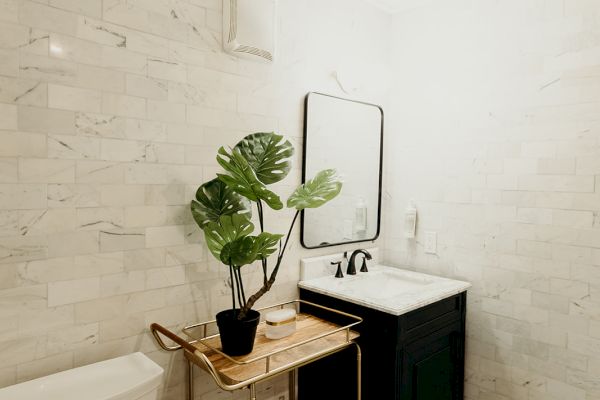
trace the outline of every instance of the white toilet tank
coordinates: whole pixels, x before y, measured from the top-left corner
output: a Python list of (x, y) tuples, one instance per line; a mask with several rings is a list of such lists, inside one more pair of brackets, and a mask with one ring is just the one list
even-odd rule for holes
[(158, 387), (161, 382), (163, 369), (140, 352), (61, 372), (1, 389), (0, 390), (0, 400), (156, 400), (158, 396)]

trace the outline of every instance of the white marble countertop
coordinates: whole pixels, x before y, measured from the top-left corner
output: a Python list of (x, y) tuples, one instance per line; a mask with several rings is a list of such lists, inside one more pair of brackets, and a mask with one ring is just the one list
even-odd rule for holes
[(357, 272), (357, 275), (347, 275), (343, 278), (336, 278), (331, 275), (300, 281), (298, 287), (343, 300), (398, 316), (459, 293), (466, 291), (472, 285), (469, 283), (415, 272), (388, 266), (377, 265), (369, 267), (369, 272), (365, 273)]

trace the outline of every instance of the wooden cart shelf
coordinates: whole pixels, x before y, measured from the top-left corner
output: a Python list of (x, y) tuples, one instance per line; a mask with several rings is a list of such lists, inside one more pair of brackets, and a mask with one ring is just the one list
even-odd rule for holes
[[(208, 335), (209, 329), (214, 329), (217, 321), (210, 321), (187, 326), (182, 330), (190, 340), (186, 340), (165, 328), (155, 323), (151, 325), (152, 333), (161, 347), (169, 352), (184, 348), (189, 367), (188, 393), (190, 399), (193, 399), (193, 365), (197, 365), (211, 375), (220, 388), (231, 391), (246, 387), (250, 389), (250, 399), (256, 399), (255, 384), (286, 372), (290, 373), (290, 400), (295, 399), (295, 372), (298, 368), (352, 346), (357, 350), (358, 397), (360, 400), (360, 366), (361, 358), (360, 349), (354, 340), (360, 335), (351, 328), (363, 321), (359, 317), (301, 300), (294, 301), (263, 308), (257, 311), (294, 306), (298, 310), (296, 332), (288, 337), (276, 340), (266, 338), (265, 333), (266, 325), (263, 320), (258, 327), (253, 351), (248, 355), (232, 357), (221, 352), (220, 336), (218, 334)], [(302, 304), (323, 309), (348, 319), (349, 323), (343, 326), (299, 311)], [(166, 346), (159, 333), (174, 341), (177, 346)]]

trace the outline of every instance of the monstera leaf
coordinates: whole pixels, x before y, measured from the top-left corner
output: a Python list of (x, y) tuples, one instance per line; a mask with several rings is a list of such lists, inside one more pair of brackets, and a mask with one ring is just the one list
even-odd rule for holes
[(222, 260), (221, 253), (225, 246), (249, 235), (254, 231), (254, 226), (246, 216), (242, 214), (235, 214), (231, 215), (221, 215), (218, 222), (209, 222), (204, 229), (205, 238), (207, 246), (215, 258)]
[(268, 232), (264, 232), (256, 236), (249, 236), (243, 237), (225, 245), (221, 251), (220, 256), (220, 260), (224, 263), (229, 265), (240, 266), (250, 264), (255, 261), (267, 257), (276, 251), (278, 242), (283, 235), (266, 233)]
[(287, 207), (302, 210), (306, 208), (316, 208), (321, 206), (336, 197), (341, 190), (342, 184), (338, 179), (335, 169), (328, 169), (320, 172), (312, 179), (301, 185), (294, 191), (287, 201)]
[(230, 174), (217, 174), (218, 178), (233, 190), (239, 194), (253, 201), (263, 200), (270, 208), (278, 210), (284, 207), (278, 195), (267, 189), (267, 188), (257, 177), (253, 169), (245, 158), (241, 153), (239, 149), (234, 149), (229, 153), (222, 147), (218, 150), (217, 162)]
[(218, 222), (221, 215), (245, 214), (249, 219), (251, 216), (251, 209), (249, 201), (235, 192), (219, 179), (213, 179), (199, 187), (196, 193), (196, 200), (191, 200), (191, 211), (194, 219), (200, 228), (204, 229), (209, 222)]
[(294, 152), (292, 144), (287, 140), (283, 140), (283, 136), (275, 134), (274, 132), (268, 133), (261, 132), (252, 134), (247, 136), (235, 146), (248, 162), (255, 172), (258, 179), (263, 183), (269, 185), (281, 181), (287, 176), (291, 168), (291, 162), (287, 159), (292, 156)]

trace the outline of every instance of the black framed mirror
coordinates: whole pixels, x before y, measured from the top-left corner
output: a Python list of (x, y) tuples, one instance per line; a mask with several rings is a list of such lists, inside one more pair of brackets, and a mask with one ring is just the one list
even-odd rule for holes
[(342, 190), (338, 197), (318, 209), (306, 209), (301, 214), (301, 242), (304, 248), (315, 248), (375, 240), (380, 234), (383, 151), (383, 109), (377, 105), (310, 91), (305, 98), (303, 161), (303, 183), (322, 169), (335, 168), (344, 182)]

